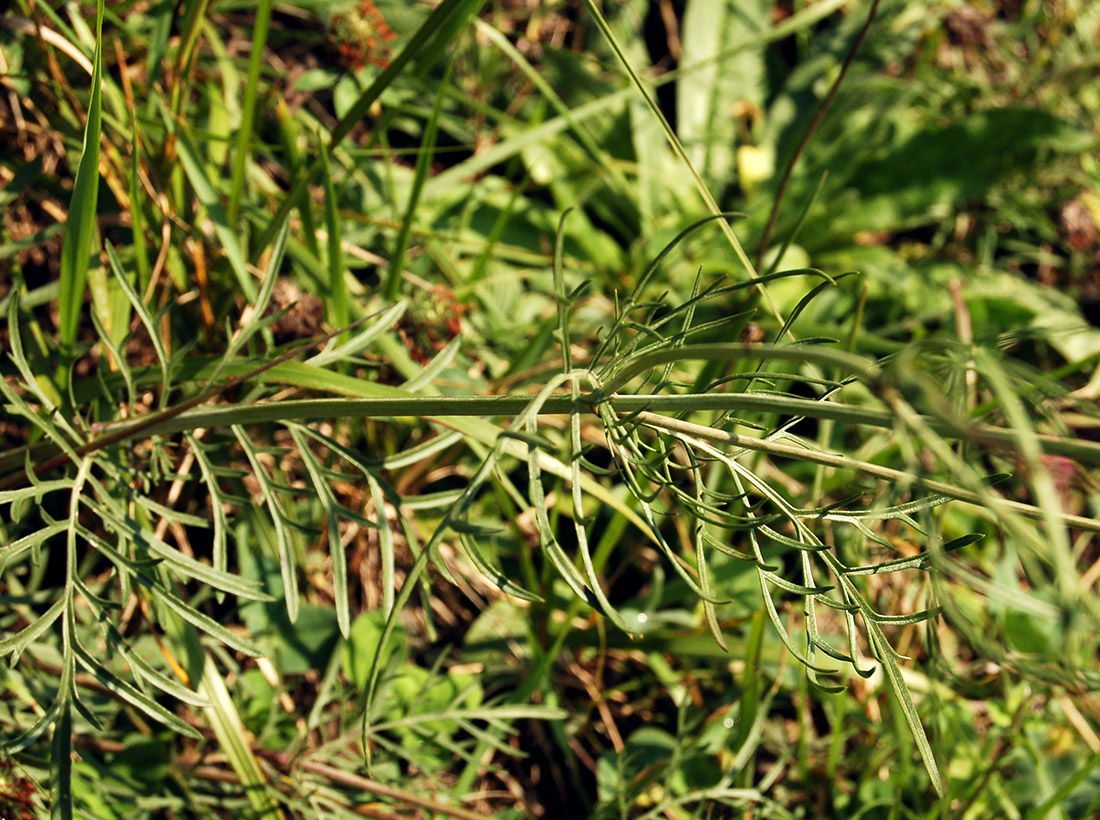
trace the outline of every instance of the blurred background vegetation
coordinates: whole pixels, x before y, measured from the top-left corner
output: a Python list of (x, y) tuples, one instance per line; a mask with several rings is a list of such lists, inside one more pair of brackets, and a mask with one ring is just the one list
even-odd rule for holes
[[(903, 1), (753, 0), (234, 2), (230, 0), (106, 2), (98, 51), (95, 3), (16, 0), (0, 12), (0, 286), (6, 406), (0, 418), (0, 646), (13, 662), (0, 670), (0, 816), (160, 817), (1082, 818), (1100, 816), (1100, 571), (1097, 395), (1100, 391), (1100, 5), (1082, 0)], [(836, 468), (797, 456), (738, 452), (749, 474), (662, 437), (607, 444), (625, 427), (568, 409), (500, 435), (510, 416), (487, 409), (459, 423), (448, 411), (459, 396), (533, 396), (562, 371), (564, 356), (592, 369), (691, 343), (745, 343), (722, 360), (677, 359), (620, 392), (763, 393), (782, 403), (732, 415), (692, 405), (675, 418), (849, 458)], [(802, 561), (812, 543), (852, 568), (892, 560), (900, 571), (851, 576), (889, 641), (943, 779), (941, 796), (879, 643), (844, 610), (819, 609), (823, 639), (802, 614), (814, 588)], [(313, 396), (392, 399), (436, 396), (436, 409), (264, 418), (242, 411)], [(147, 432), (79, 453), (105, 426), (198, 398), (226, 414)], [(756, 346), (842, 350), (888, 375), (849, 380), (843, 361), (758, 359)], [(786, 400), (835, 398), (888, 419), (878, 426), (805, 416)], [(784, 640), (843, 661), (821, 686), (784, 647)], [(365, 323), (245, 381), (260, 365), (367, 316)], [(979, 503), (943, 503), (919, 479), (951, 481)], [(912, 481), (861, 478), (856, 462), (899, 470)], [(789, 508), (791, 527), (757, 543), (756, 529)], [(963, 429), (971, 421), (1012, 431), (999, 445)], [(647, 270), (687, 227), (723, 211), (739, 217), (698, 227)], [(997, 497), (1039, 509), (1037, 522), (1003, 512)], [(591, 543), (591, 583), (569, 562)], [(630, 482), (629, 451), (655, 501)], [(794, 272), (757, 288), (738, 287), (767, 272)], [(710, 544), (715, 517), (731, 540)], [(483, 463), (493, 474), (465, 496)]]

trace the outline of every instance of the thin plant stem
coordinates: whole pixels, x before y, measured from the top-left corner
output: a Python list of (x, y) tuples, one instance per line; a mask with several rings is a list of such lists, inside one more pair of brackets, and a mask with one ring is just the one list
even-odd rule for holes
[(786, 166), (778, 188), (774, 197), (768, 220), (763, 231), (757, 254), (755, 267), (757, 271), (761, 270), (778, 217), (778, 212), (786, 193), (795, 166), (822, 122), (833, 102), (859, 49), (864, 41), (877, 14), (880, 0), (873, 0), (871, 8), (865, 23), (848, 53), (837, 77)]

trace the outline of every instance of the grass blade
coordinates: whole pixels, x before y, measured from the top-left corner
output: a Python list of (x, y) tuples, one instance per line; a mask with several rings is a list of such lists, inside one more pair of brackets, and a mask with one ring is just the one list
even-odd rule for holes
[[(424, 66), (429, 60), (431, 55), (440, 53), (450, 40), (456, 36), (462, 24), (481, 8), (486, 0), (443, 0), (432, 12), (427, 19), (402, 50), (360, 96), (332, 131), (328, 143), (330, 149), (339, 144), (367, 115), (371, 107), (412, 61), (417, 60)], [(317, 159), (304, 173), (299, 175), (260, 237), (260, 247), (266, 246), (280, 224), (298, 204), (313, 179), (321, 169), (321, 160)]]
[[(330, 322), (336, 327), (345, 327), (349, 324), (350, 309), (345, 278), (345, 268), (342, 247), (342, 237), (337, 196), (330, 164), (328, 148), (322, 144), (320, 151), (323, 171), (324, 193), (324, 204), (327, 239), (327, 254), (330, 301)], [(347, 332), (339, 337), (342, 342), (347, 340)]]
[(250, 746), (248, 734), (221, 673), (208, 653), (204, 657), (202, 676), (197, 687), (198, 693), (210, 702), (204, 713), (230, 765), (240, 780), (241, 785), (257, 817), (285, 820), (285, 815), (269, 791), (266, 779)]
[(351, 621), (348, 594), (347, 559), (344, 552), (336, 509), (336, 501), (324, 470), (317, 460), (300, 428), (291, 426), (290, 432), (300, 455), (312, 480), (313, 488), (317, 495), (325, 515), (333, 575), (333, 593), (338, 625), (342, 636), (348, 638)]
[[(609, 26), (605, 17), (594, 0), (585, 0), (585, 4), (594, 21), (619, 59), (637, 91), (643, 98), (651, 114), (660, 123), (669, 144), (690, 175), (696, 189), (710, 213), (716, 216), (722, 212), (710, 191), (688, 156), (681, 142), (662, 112), (655, 98), (631, 64), (623, 48)], [(757, 279), (757, 271), (727, 222), (720, 220), (719, 224), (749, 278)], [(762, 284), (757, 284), (759, 290), (767, 299), (767, 290)], [(780, 318), (773, 305), (772, 311)]]
[[(238, 237), (238, 231), (229, 221), (218, 194), (210, 180), (188, 127), (182, 123), (177, 123), (175, 129), (177, 136), (177, 150), (182, 167), (197, 197), (212, 221), (217, 238), (242, 291), (250, 301), (255, 301), (257, 289), (249, 270)], [(277, 230), (281, 226), (281, 222), (273, 223)]]
[(380, 315), (378, 319), (363, 330), (343, 343), (320, 352), (308, 360), (307, 364), (314, 367), (323, 367), (335, 361), (355, 356), (364, 351), (393, 327), (405, 312), (407, 308), (407, 302), (402, 301), (395, 304)]
[[(232, 166), (227, 214), (229, 225), (238, 224), (239, 209), (247, 165), (249, 160), (260, 74), (263, 64), (263, 57), (271, 16), (273, 0), (260, 0), (256, 5), (256, 15), (252, 32), (247, 82), (245, 89)], [(343, 326), (347, 321), (337, 324)]]
[(443, 102), (451, 75), (452, 63), (448, 65), (435, 100), (419, 149), (412, 182), (401, 225), (385, 282), (383, 296), (388, 301), (394, 301), (400, 292), (401, 278), (413, 220), (433, 158)]
[(96, 231), (96, 217), (99, 180), (99, 161), (102, 124), (101, 92), (103, 0), (98, 1), (96, 15), (96, 45), (93, 60), (92, 84), (82, 150), (74, 183), (62, 246), (59, 279), (59, 339), (63, 356), (72, 356), (78, 328), (93, 241)]
[(449, 367), (457, 355), (461, 347), (463, 340), (461, 334), (453, 339), (429, 361), (418, 374), (401, 385), (401, 389), (414, 392), (427, 386), (441, 373)]
[(395, 583), (395, 544), (386, 509), (385, 500), (381, 485), (377, 478), (368, 471), (364, 471), (370, 488), (372, 504), (374, 508), (376, 522), (379, 529), (379, 540), (382, 571), (382, 611), (388, 619), (391, 615), (394, 607)]
[(170, 386), (169, 358), (153, 318), (149, 313), (142, 299), (133, 286), (128, 276), (123, 270), (116, 251), (110, 243), (106, 243), (106, 249), (111, 270), (119, 283), (147, 331), (150, 342), (156, 354), (162, 377), (160, 403), (162, 407), (167, 400)]
[(292, 624), (297, 618), (299, 607), (299, 596), (297, 580), (297, 564), (285, 513), (277, 492), (259, 459), (258, 453), (252, 441), (242, 427), (234, 424), (231, 429), (242, 447), (251, 465), (260, 488), (264, 503), (268, 508), (275, 530), (288, 616)]

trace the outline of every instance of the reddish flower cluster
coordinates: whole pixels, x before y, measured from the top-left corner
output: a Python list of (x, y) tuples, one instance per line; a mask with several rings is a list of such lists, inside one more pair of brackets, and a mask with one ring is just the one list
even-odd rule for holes
[(334, 28), (338, 42), (337, 46), (342, 58), (349, 67), (357, 71), (369, 63), (383, 68), (389, 65), (390, 48), (387, 43), (395, 39), (397, 34), (388, 24), (385, 18), (372, 0), (360, 0), (359, 5), (352, 10), (337, 17)]
[(36, 816), (38, 789), (34, 782), (17, 772), (14, 762), (8, 758), (0, 758), (0, 817), (4, 820), (29, 820)]
[(435, 285), (425, 298), (417, 299), (399, 324), (399, 333), (413, 359), (422, 364), (426, 364), (439, 351), (461, 333), (461, 316), (467, 311), (467, 306), (458, 300), (452, 291), (444, 285)]

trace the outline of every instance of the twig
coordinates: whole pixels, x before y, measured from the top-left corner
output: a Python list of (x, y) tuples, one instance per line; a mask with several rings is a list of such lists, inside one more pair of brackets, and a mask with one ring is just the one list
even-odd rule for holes
[[(85, 443), (73, 451), (79, 457), (105, 448), (124, 440), (130, 439), (181, 415), (188, 410), (201, 405), (231, 389), (334, 338), (383, 312), (378, 311), (359, 319), (318, 339), (298, 347), (273, 360), (266, 363), (247, 373), (231, 377), (224, 383), (211, 388), (189, 399), (162, 411), (150, 414), (134, 424), (128, 424)], [(66, 463), (70, 456), (62, 453), (34, 466), (33, 471), (37, 477)], [(16, 472), (0, 480), (0, 490), (7, 490), (18, 485), (23, 472)]]
[[(778, 456), (802, 460), (869, 475), (889, 481), (912, 483), (934, 493), (995, 510), (1000, 509), (1007, 510), (1033, 520), (1044, 520), (1046, 512), (1034, 506), (993, 496), (985, 498), (978, 493), (930, 479), (915, 476), (906, 472), (838, 455), (741, 435), (649, 412), (639, 412), (633, 417), (646, 426)], [(1100, 532), (1100, 520), (1058, 512), (1057, 519), (1066, 525), (1093, 532)]]
[[(183, 771), (190, 776), (211, 782), (225, 783), (231, 785), (241, 785), (240, 777), (235, 773), (216, 766), (204, 765), (198, 765), (191, 767), (183, 766)], [(73, 745), (92, 749), (107, 754), (120, 754), (128, 748), (125, 743), (80, 735), (73, 735)], [(368, 806), (340, 803), (342, 808), (353, 813), (376, 820), (410, 820), (405, 816)], [(446, 813), (446, 807), (437, 806), (426, 800), (432, 810), (439, 813)], [(274, 787), (283, 794), (291, 794), (291, 789), (282, 785)], [(275, 763), (286, 763), (280, 760), (270, 760)], [(253, 751), (258, 752), (262, 751), (254, 747)], [(361, 786), (366, 792), (371, 790)], [(266, 757), (270, 755), (260, 755)]]
[(466, 820), (487, 820), (487, 815), (458, 807), (445, 805), (389, 785), (383, 784), (328, 765), (306, 760), (299, 763), (299, 768), (320, 775), (340, 784), (404, 802), (409, 805), (427, 809), (432, 812)]
[(783, 176), (774, 198), (768, 220), (762, 235), (756, 258), (756, 270), (760, 271), (777, 221), (779, 209), (789, 184), (794, 168), (831, 106), (847, 73), (877, 14), (880, 0), (873, 0), (872, 6), (865, 23), (848, 53), (839, 73), (822, 104), (784, 170)]
[(73, 44), (57, 32), (47, 27), (39, 25), (31, 20), (20, 16), (0, 14), (0, 26), (16, 32), (37, 36), (44, 42), (52, 45), (67, 55), (85, 71), (91, 76), (93, 73), (93, 66), (86, 56)]

